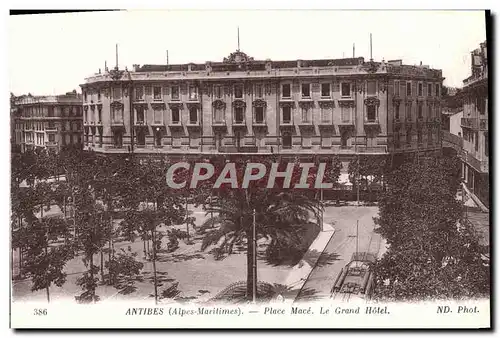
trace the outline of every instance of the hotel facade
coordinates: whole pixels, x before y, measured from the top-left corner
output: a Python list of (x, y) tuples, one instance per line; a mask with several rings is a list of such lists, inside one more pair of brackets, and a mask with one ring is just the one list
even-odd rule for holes
[(461, 119), (462, 135), (463, 139), (462, 148), (462, 172), (465, 184), (481, 201), (484, 205), (489, 206), (489, 142), (488, 119), (488, 69), (487, 46), (486, 41), (471, 53), (471, 76), (463, 81), (464, 86), (461, 93), (463, 102), (463, 116)]
[(441, 144), (440, 124), (442, 71), (423, 66), (403, 65), (401, 60), (375, 62), (357, 58), (325, 60), (303, 60), (285, 61), (255, 60), (238, 50), (219, 62), (194, 63), (170, 65), (134, 65), (133, 70), (113, 68), (88, 77), (82, 85), (84, 138), (84, 148), (106, 154), (132, 152), (138, 154), (154, 154), (179, 157), (221, 154), (275, 154), (295, 156), (336, 155), (346, 159), (359, 155), (384, 156), (393, 153), (411, 152), (428, 153), (439, 151)]
[(13, 132), (12, 141), (17, 149), (24, 153), (27, 149), (42, 148), (58, 151), (65, 147), (82, 146), (83, 123), (82, 110), (82, 97), (74, 91), (63, 95), (45, 96), (33, 96), (30, 94), (17, 97), (12, 99), (11, 114), (13, 127), (11, 132)]

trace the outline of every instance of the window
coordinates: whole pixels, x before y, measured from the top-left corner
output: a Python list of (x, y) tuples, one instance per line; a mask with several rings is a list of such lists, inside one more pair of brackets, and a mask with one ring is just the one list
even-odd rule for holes
[(240, 124), (242, 124), (244, 121), (244, 108), (240, 107), (236, 107), (238, 108), (235, 108), (235, 123)]
[(143, 130), (139, 130), (141, 131), (138, 131), (137, 136), (137, 144), (141, 146), (144, 146), (145, 144), (145, 132)]
[(179, 100), (179, 86), (172, 86), (171, 89), (172, 93), (171, 91), (171, 96), (172, 100)]
[(55, 123), (53, 121), (49, 121), (48, 126), (49, 129), (54, 129), (55, 127)]
[(417, 138), (418, 144), (422, 144), (422, 130), (418, 129), (420, 130), (417, 130)]
[(475, 132), (474, 139), (475, 137), (475, 151), (477, 152), (479, 147), (479, 143), (478, 132)]
[(180, 122), (180, 115), (179, 108), (177, 107), (173, 107), (171, 110), (172, 123), (175, 124), (179, 124)]
[(302, 84), (301, 89), (302, 87), (302, 97), (305, 98), (309, 98), (311, 97), (310, 92), (310, 84), (308, 83), (306, 84)]
[(478, 110), (480, 115), (484, 115), (486, 111), (486, 102), (484, 98), (482, 97), (478, 97), (476, 98), (476, 102), (477, 110)]
[(399, 104), (394, 106), (395, 112), (395, 119), (398, 120), (400, 119), (400, 106)]
[(406, 82), (406, 96), (412, 96), (412, 93), (411, 82)]
[(292, 135), (288, 132), (284, 132), (282, 136), (282, 144), (283, 148), (284, 148), (288, 149), (292, 147)]
[(435, 89), (435, 96), (438, 97), (440, 96), (440, 85), (437, 83), (436, 82)]
[(404, 107), (406, 107), (406, 113), (405, 111), (406, 120), (411, 121), (411, 104), (408, 104)]
[(263, 123), (264, 123), (264, 107), (255, 107), (255, 122), (260, 124)]
[(220, 108), (218, 109), (214, 108), (214, 122), (217, 123), (223, 123), (224, 121), (224, 109)]
[(432, 139), (432, 131), (433, 130), (429, 129), (427, 135), (427, 141), (429, 145), (431, 145), (433, 140)]
[(51, 106), (49, 106), (48, 109), (48, 117), (53, 117), (54, 115), (54, 108)]
[(153, 99), (156, 100), (160, 100), (162, 99), (161, 92), (161, 87), (159, 87), (155, 86), (154, 88), (153, 86)]
[(255, 87), (255, 97), (258, 98), (262, 98), (263, 96), (263, 89), (261, 84), (256, 84)]
[(400, 147), (400, 135), (399, 131), (396, 131), (394, 135), (395, 147), (398, 148)]
[(197, 87), (193, 85), (189, 86), (189, 100), (197, 100)]
[(351, 87), (350, 83), (342, 83), (341, 86), (341, 96), (344, 97), (350, 97), (351, 95)]
[(285, 98), (291, 98), (291, 85), (289, 84), (283, 84), (282, 87), (282, 97)]
[(485, 132), (484, 135), (484, 143), (485, 141), (484, 148), (484, 154), (487, 156), (489, 156), (489, 136), (488, 132)]
[(215, 86), (214, 87), (214, 94), (216, 98), (222, 98), (222, 86), (218, 85), (217, 85)]
[(427, 94), (428, 96), (432, 96), (432, 83), (428, 83), (428, 90)]
[(144, 99), (144, 91), (143, 86), (140, 86), (135, 88), (135, 99), (138, 101), (143, 101)]
[(87, 101), (88, 98), (87, 93), (88, 92), (84, 91), (84, 101)]
[(304, 122), (308, 123), (309, 121), (309, 109), (304, 107), (303, 109), (302, 107), (302, 122)]
[(197, 124), (198, 118), (197, 108), (195, 107), (190, 107), (189, 112), (189, 120), (190, 124)]
[(121, 148), (123, 144), (123, 142), (122, 133), (118, 131), (115, 131), (113, 135), (114, 146), (118, 148)]
[(121, 98), (121, 89), (120, 87), (117, 87), (113, 88), (113, 99), (115, 99), (116, 100)]
[(321, 86), (321, 97), (329, 97), (331, 96), (330, 89), (330, 83), (322, 83)]
[(412, 140), (412, 138), (411, 131), (409, 130), (407, 130), (406, 135), (406, 142), (407, 144), (411, 144)]
[(372, 95), (370, 96), (376, 95), (376, 85), (377, 85), (376, 81), (367, 81), (367, 95)]
[(343, 132), (341, 135), (341, 148), (346, 148), (348, 145), (349, 134), (347, 132)]
[(368, 105), (370, 106), (367, 106), (367, 121), (370, 122), (375, 122), (376, 120), (376, 106), (372, 105)]
[(285, 124), (291, 123), (291, 107), (290, 107), (287, 106), (282, 108), (283, 119), (283, 123), (287, 123)]
[(162, 139), (161, 130), (156, 130), (155, 133), (155, 146), (160, 147), (162, 146)]
[(423, 96), (423, 85), (422, 83), (418, 83), (418, 96)]
[(421, 119), (423, 118), (423, 108), (422, 104), (419, 104), (418, 107), (418, 118)]
[(400, 85), (399, 81), (396, 80), (394, 83), (394, 95), (396, 96), (400, 96)]
[(141, 124), (145, 123), (144, 122), (144, 111), (142, 108), (137, 110), (137, 122)]
[(48, 137), (49, 142), (55, 142), (55, 135), (53, 134), (49, 134)]
[(162, 124), (163, 122), (163, 110), (159, 109), (154, 109), (153, 113), (154, 115), (154, 123), (157, 124)]
[(98, 110), (98, 122), (101, 123), (102, 123), (102, 107), (99, 107)]
[(123, 123), (123, 113), (121, 109), (116, 107), (112, 107), (112, 112), (111, 110), (112, 116), (112, 122), (115, 123)]
[(235, 98), (239, 98), (239, 99), (243, 98), (243, 86), (241, 85), (235, 85), (234, 88), (234, 96)]

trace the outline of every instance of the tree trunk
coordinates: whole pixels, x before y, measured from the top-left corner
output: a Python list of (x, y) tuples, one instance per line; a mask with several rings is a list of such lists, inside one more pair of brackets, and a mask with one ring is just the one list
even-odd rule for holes
[(143, 245), (144, 259), (147, 259), (146, 243), (146, 239), (143, 240)]
[(257, 280), (256, 276), (254, 276), (253, 264), (254, 258), (254, 247), (253, 232), (250, 230), (246, 231), (247, 243), (247, 285), (246, 294), (247, 300), (252, 301), (254, 279)]
[(188, 215), (189, 215), (188, 212), (188, 201), (187, 196), (185, 200), (186, 208), (186, 226), (187, 238), (188, 242), (190, 238), (189, 234), (189, 230)]
[(158, 296), (157, 283), (156, 264), (156, 252), (154, 242), (154, 234), (155, 230), (152, 230), (151, 233), (152, 233), (153, 247), (153, 255), (152, 259), (153, 273), (154, 285), (154, 289), (155, 305), (159, 304), (158, 303)]
[[(94, 278), (93, 267), (94, 267), (93, 262), (93, 254), (91, 254), (90, 257), (90, 276), (92, 283), (94, 282)], [(95, 288), (94, 286), (91, 293), (92, 297), (92, 302), (95, 303)]]
[[(112, 237), (113, 223), (113, 219), (111, 213), (110, 214), (110, 227), (108, 243), (109, 246), (108, 261), (110, 265), (113, 257), (114, 257), (113, 252), (113, 242)], [(112, 276), (111, 271), (110, 272), (108, 267), (109, 278), (108, 276), (108, 280), (110, 286), (111, 285), (114, 283), (114, 276)], [(108, 212), (110, 209), (111, 204), (108, 200)]]
[(100, 262), (101, 278), (101, 282), (104, 283), (104, 256), (102, 248), (100, 248)]

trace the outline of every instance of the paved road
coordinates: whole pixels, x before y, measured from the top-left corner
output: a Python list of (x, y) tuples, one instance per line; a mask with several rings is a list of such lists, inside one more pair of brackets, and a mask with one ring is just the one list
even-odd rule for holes
[(378, 211), (378, 207), (354, 206), (345, 206), (343, 207), (328, 207), (324, 217), (325, 223), (335, 222), (333, 226), (336, 232), (327, 245), (316, 266), (313, 270), (299, 295), (298, 300), (315, 300), (326, 299), (330, 297), (333, 284), (337, 276), (345, 265), (350, 261), (352, 254), (356, 252), (356, 220), (359, 220), (359, 226), (358, 231), (359, 235), (358, 246), (358, 252), (369, 252), (377, 256), (381, 255), (385, 247), (385, 243), (382, 237), (374, 232), (374, 226), (373, 217), (377, 215)]

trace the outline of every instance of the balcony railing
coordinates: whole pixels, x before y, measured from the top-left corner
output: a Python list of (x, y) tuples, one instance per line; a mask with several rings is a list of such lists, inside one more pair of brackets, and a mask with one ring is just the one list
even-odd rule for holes
[(472, 118), (461, 118), (461, 125), (462, 127), (477, 130), (478, 128), (478, 119)]

